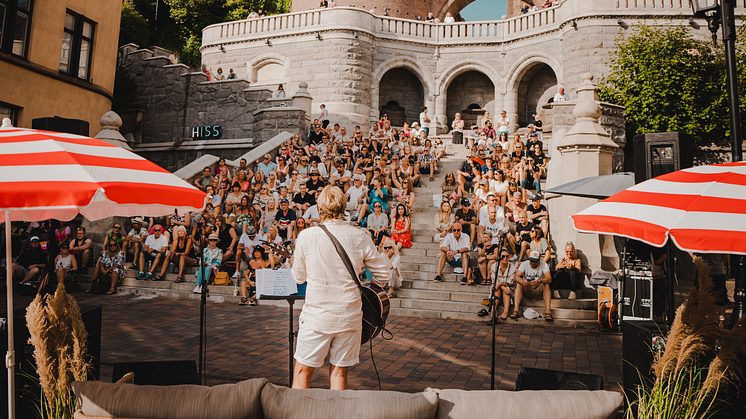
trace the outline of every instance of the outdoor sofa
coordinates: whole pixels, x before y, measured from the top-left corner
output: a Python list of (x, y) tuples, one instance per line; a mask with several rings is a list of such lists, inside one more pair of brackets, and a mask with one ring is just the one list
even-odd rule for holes
[(269, 383), (267, 379), (259, 378), (236, 383), (208, 387), (195, 385), (155, 386), (90, 381), (72, 383), (79, 405), (74, 419), (102, 419), (106, 418), (147, 419), (316, 419), (339, 418), (466, 419), (506, 418), (518, 419), (610, 419), (615, 417), (623, 401), (622, 393), (609, 391), (571, 391), (559, 390), (537, 391), (477, 391), (428, 389), (419, 393), (356, 390), (336, 391), (319, 389), (295, 390)]

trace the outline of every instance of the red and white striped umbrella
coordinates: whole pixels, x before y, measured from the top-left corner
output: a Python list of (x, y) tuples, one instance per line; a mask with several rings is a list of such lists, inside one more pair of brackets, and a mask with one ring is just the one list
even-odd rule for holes
[(572, 216), (576, 231), (623, 236), (641, 241), (660, 248), (667, 242), (669, 236), (676, 246), (685, 251), (707, 253), (746, 254), (746, 161), (732, 163), (694, 167), (663, 175), (641, 183), (608, 198)]
[(69, 134), (14, 128), (1, 128), (0, 133), (0, 218), (3, 223), (8, 210), (13, 221), (38, 221), (52, 218), (65, 221), (73, 219), (79, 213), (91, 220), (114, 216), (158, 216), (171, 213), (177, 208), (180, 213), (198, 210), (204, 207), (205, 194), (157, 165), (127, 150), (100, 140)]
[[(75, 135), (9, 127), (0, 129), (0, 221), (40, 221), (52, 218), (67, 221), (72, 219), (79, 213), (91, 220), (114, 216), (159, 216), (171, 213), (176, 209), (181, 213), (203, 209), (205, 202), (205, 194), (157, 165), (125, 149), (96, 139)], [(8, 374), (8, 418), (14, 419), (14, 394), (13, 315), (13, 285), (11, 263), (6, 263), (7, 301), (8, 351), (6, 355), (6, 366)], [(6, 222), (6, 259), (11, 260), (10, 222)]]

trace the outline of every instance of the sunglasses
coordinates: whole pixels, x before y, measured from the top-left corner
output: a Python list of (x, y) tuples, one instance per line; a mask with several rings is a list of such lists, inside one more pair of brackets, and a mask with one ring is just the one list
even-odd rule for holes
[(62, 246), (61, 245), (60, 250), (69, 250), (69, 247), (67, 246)]
[(219, 240), (215, 239), (208, 239), (208, 242), (216, 242)]
[(392, 247), (384, 247), (385, 250), (391, 250), (394, 248)]
[(160, 232), (163, 230), (159, 229), (154, 229), (155, 232)]
[(119, 229), (122, 227), (118, 226), (114, 226), (113, 229)]
[(296, 172), (292, 172), (292, 175), (297, 175), (300, 173)]
[(462, 231), (462, 229), (452, 229), (453, 233), (454, 232)]
[(510, 257), (510, 255), (506, 254), (502, 255), (501, 254), (501, 259), (509, 259)]

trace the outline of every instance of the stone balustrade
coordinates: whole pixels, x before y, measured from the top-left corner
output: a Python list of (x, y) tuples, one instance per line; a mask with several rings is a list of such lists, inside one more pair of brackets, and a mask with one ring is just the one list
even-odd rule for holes
[[(340, 7), (305, 11), (211, 25), (203, 29), (203, 48), (232, 43), (268, 40), (272, 38), (307, 33), (320, 33), (331, 31), (350, 31), (358, 35), (367, 34), (377, 38), (440, 45), (507, 42), (556, 30), (571, 21), (596, 16), (613, 16), (632, 19), (647, 16), (676, 16), (692, 14), (688, 0), (565, 0), (561, 5), (531, 13), (497, 21), (435, 23), (376, 15), (362, 9), (350, 7)], [(746, 14), (746, 0), (737, 0), (737, 15)]]

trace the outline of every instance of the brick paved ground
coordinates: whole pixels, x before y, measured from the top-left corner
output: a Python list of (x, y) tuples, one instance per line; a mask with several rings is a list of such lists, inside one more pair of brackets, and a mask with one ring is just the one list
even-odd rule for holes
[[(388, 326), (395, 335), (391, 341), (375, 340), (373, 351), (384, 390), (415, 392), (428, 388), (489, 389), (491, 327), (477, 322), (391, 317)], [(103, 306), (101, 381), (110, 381), (113, 363), (128, 361), (198, 359), (199, 303), (192, 301), (126, 296), (91, 296), (76, 292), (79, 304)], [(288, 385), (288, 358), (287, 309), (208, 303), (207, 385), (212, 385), (257, 377), (266, 377), (274, 384)], [(513, 389), (520, 366), (543, 368), (602, 375), (606, 389), (618, 390), (622, 375), (622, 339), (620, 335), (595, 333), (582, 329), (546, 327), (540, 319), (535, 325), (498, 324), (497, 331), (496, 386), (500, 389)], [(367, 344), (361, 352), (361, 363), (350, 370), (350, 384), (352, 389), (375, 389), (378, 385)], [(312, 387), (328, 386), (328, 366), (316, 372)], [(17, 297), (15, 307), (26, 307), (31, 297)], [(4, 298), (0, 310), (5, 311)]]

